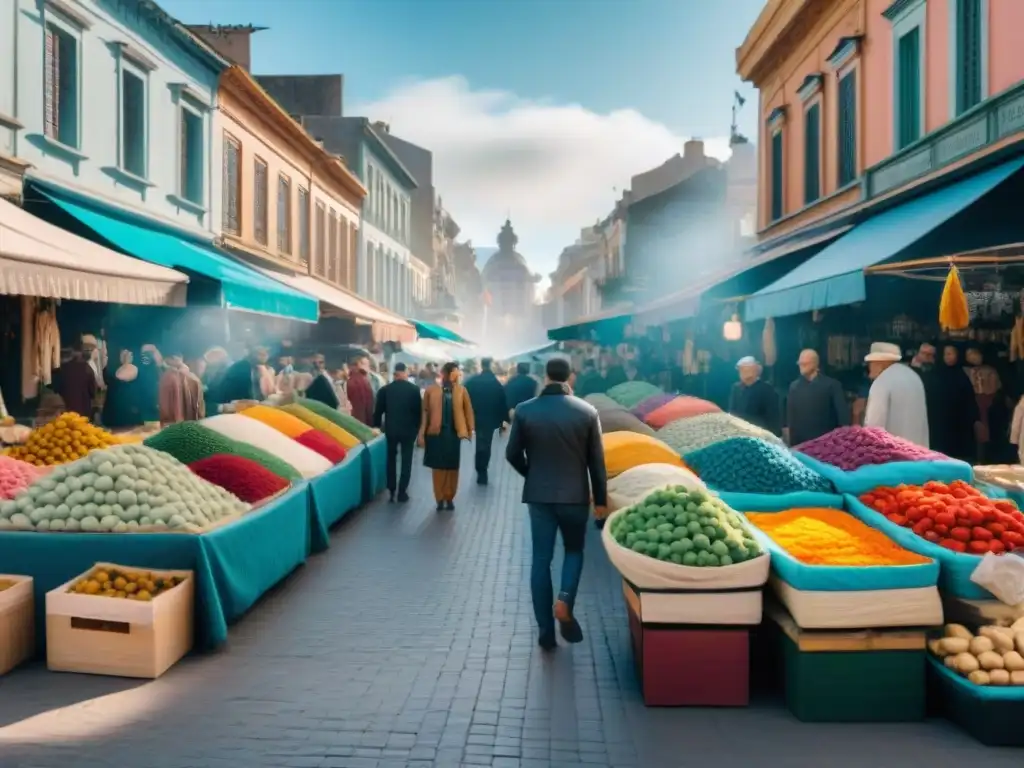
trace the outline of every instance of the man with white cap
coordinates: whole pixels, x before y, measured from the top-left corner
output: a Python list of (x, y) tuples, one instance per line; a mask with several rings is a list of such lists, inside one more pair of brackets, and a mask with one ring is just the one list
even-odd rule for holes
[(739, 360), (736, 367), (739, 373), (740, 381), (734, 384), (730, 394), (728, 412), (733, 415), (765, 429), (776, 435), (781, 435), (781, 423), (779, 399), (778, 395), (772, 386), (760, 379), (762, 367), (754, 357), (746, 356)]
[(869, 377), (872, 381), (868, 396), (864, 425), (883, 428), (891, 434), (913, 442), (925, 448), (929, 448), (929, 434), (925, 390), (920, 376), (908, 366), (902, 363), (902, 352), (897, 344), (877, 342), (871, 345), (869, 353), (865, 357)]

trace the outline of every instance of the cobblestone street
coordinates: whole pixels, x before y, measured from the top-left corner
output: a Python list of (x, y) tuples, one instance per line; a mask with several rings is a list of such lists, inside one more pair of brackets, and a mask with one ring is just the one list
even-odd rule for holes
[(536, 646), (528, 588), (529, 534), (519, 499), (521, 484), (496, 447), (490, 488), (475, 486), (469, 445), (465, 448), (461, 491), (453, 514), (434, 512), (427, 471), (416, 466), (412, 504), (392, 505), (381, 499), (334, 530), (330, 551), (314, 557), (231, 629), (229, 646), (217, 654), (190, 657), (154, 683), (50, 673), (37, 664), (0, 679), (0, 765), (4, 768), (246, 768), (259, 765), (315, 768), (485, 765), (494, 767), (665, 766), (713, 765), (719, 768), (769, 764), (778, 768), (960, 766), (967, 762), (997, 768), (1021, 765), (1021, 751), (985, 749), (940, 719), (917, 725), (807, 725), (797, 722), (777, 701), (759, 701), (744, 710), (657, 710), (644, 708), (635, 682), (620, 587), (593, 532), (578, 609), (587, 636), (584, 644), (545, 655)]

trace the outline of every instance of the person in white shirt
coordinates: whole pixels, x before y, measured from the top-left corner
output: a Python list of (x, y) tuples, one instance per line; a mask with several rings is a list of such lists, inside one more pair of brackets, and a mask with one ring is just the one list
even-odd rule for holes
[(891, 434), (908, 440), (925, 448), (929, 448), (929, 434), (925, 390), (920, 376), (908, 366), (902, 363), (902, 355), (899, 345), (875, 342), (871, 345), (869, 353), (865, 358), (872, 383), (869, 392), (864, 421), (864, 426), (881, 427)]

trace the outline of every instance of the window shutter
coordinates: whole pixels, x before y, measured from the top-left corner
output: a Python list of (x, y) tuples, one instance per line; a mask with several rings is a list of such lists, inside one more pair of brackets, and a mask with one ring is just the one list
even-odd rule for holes
[(778, 131), (772, 136), (771, 145), (771, 217), (773, 221), (781, 218), (783, 214), (783, 140), (782, 131)]
[(805, 204), (809, 204), (820, 198), (820, 176), (821, 122), (820, 118), (821, 112), (820, 104), (814, 104), (805, 112), (805, 139), (804, 180)]
[(920, 138), (920, 105), (921, 85), (920, 56), (920, 28), (915, 28), (900, 38), (898, 46), (899, 60), (899, 124), (898, 149), (902, 149)]
[(857, 156), (856, 147), (857, 126), (856, 119), (856, 69), (845, 75), (839, 82), (838, 109), (839, 150), (838, 175), (838, 183), (841, 188), (852, 182), (857, 177), (856, 160)]
[(45, 135), (57, 139), (59, 122), (59, 48), (57, 36), (53, 29), (47, 27), (45, 31), (45, 53), (44, 72), (45, 76), (44, 93), (45, 104), (44, 109)]
[(954, 11), (957, 15), (956, 22), (957, 37), (956, 44), (956, 97), (957, 101), (956, 110), (958, 115), (970, 109), (981, 101), (982, 93), (982, 38), (981, 0), (956, 0), (956, 6)]

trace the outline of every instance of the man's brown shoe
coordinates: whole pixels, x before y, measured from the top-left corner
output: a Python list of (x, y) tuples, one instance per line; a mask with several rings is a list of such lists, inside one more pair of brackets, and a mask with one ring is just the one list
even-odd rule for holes
[(554, 615), (559, 624), (560, 634), (566, 642), (573, 643), (580, 643), (583, 639), (583, 635), (582, 630), (579, 624), (573, 616), (572, 611), (567, 602), (563, 600), (557, 600), (554, 607)]

